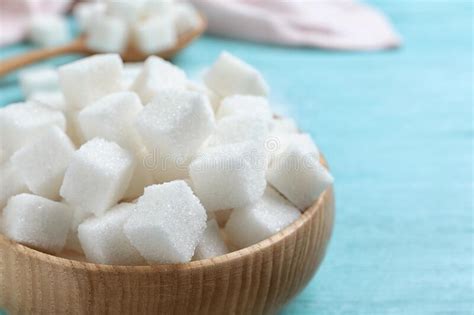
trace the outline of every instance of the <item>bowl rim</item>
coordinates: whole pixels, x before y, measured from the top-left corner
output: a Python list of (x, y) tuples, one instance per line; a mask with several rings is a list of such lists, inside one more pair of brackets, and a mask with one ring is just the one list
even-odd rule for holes
[[(78, 270), (86, 270), (90, 272), (113, 273), (121, 273), (138, 272), (142, 273), (153, 272), (163, 272), (180, 270), (187, 271), (205, 268), (218, 267), (233, 261), (248, 257), (255, 253), (269, 248), (286, 237), (294, 233), (302, 226), (314, 217), (319, 211), (323, 211), (324, 205), (328, 202), (331, 197), (333, 185), (330, 185), (320, 196), (311, 207), (305, 210), (299, 218), (277, 233), (259, 242), (247, 247), (219, 256), (185, 263), (171, 264), (137, 265), (118, 265), (102, 264), (65, 258), (42, 252), (17, 242), (0, 233), (0, 243), (6, 243), (6, 247), (52, 265), (60, 266)], [(322, 155), (320, 159), (323, 165), (328, 168), (326, 161)]]

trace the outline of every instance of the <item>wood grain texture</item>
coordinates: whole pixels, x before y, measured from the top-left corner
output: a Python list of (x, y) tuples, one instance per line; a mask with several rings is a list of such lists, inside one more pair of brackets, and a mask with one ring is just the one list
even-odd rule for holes
[[(99, 53), (88, 48), (86, 44), (86, 36), (81, 36), (66, 45), (56, 47), (39, 49), (17, 56), (6, 59), (0, 62), (0, 76), (2, 76), (30, 64), (61, 55), (71, 54), (78, 53), (76, 54), (90, 55)], [(178, 39), (174, 47), (167, 49), (156, 54), (156, 55), (166, 59), (170, 59), (187, 46), (194, 40), (204, 33), (207, 25), (206, 19), (201, 15), (201, 22), (197, 28), (182, 35)], [(121, 55), (124, 62), (135, 62), (144, 61), (150, 54), (144, 54), (133, 45), (131, 43), (126, 50)]]
[(334, 216), (334, 200), (332, 187), (323, 193), (319, 200), (291, 225), (274, 236), (250, 247), (215, 258), (183, 264), (146, 266), (116, 266), (96, 264), (64, 259), (39, 252), (11, 241), (0, 234), (0, 305), (13, 314), (206, 314), (274, 314), (279, 310), (306, 285), (315, 273), (323, 258), (332, 232)]

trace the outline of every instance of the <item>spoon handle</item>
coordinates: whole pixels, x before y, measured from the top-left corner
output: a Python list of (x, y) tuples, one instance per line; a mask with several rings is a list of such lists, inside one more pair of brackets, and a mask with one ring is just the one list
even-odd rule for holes
[(53, 57), (66, 54), (79, 53), (88, 53), (88, 50), (84, 44), (84, 41), (80, 38), (62, 46), (41, 49), (25, 53), (24, 54), (6, 59), (0, 62), (0, 76), (3, 76), (17, 69), (30, 64), (36, 62)]

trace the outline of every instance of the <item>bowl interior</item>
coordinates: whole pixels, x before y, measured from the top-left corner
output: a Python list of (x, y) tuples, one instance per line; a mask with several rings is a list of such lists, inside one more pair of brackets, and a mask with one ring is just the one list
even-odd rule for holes
[[(279, 232), (264, 240), (245, 248), (237, 250), (221, 256), (179, 264), (162, 264), (138, 266), (126, 266), (98, 264), (85, 261), (78, 260), (73, 257), (68, 258), (56, 256), (41, 252), (8, 239), (5, 235), (0, 234), (0, 243), (7, 243), (7, 247), (13, 250), (22, 252), (22, 253), (39, 260), (46, 261), (51, 264), (61, 265), (68, 264), (74, 268), (95, 270), (99, 267), (102, 272), (116, 272), (119, 270), (130, 272), (131, 271), (151, 271), (155, 272), (161, 270), (192, 269), (223, 264), (244, 258), (266, 249), (282, 241), (287, 237), (294, 233), (321, 211), (323, 211), (325, 203), (330, 202), (332, 198), (332, 187), (321, 194), (318, 200), (309, 208), (296, 220), (291, 224)], [(325, 159), (321, 156), (320, 160), (322, 164), (328, 167)]]

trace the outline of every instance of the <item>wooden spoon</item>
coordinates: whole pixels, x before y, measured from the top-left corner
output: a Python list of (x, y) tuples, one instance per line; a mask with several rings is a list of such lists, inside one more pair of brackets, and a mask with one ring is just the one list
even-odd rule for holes
[[(88, 48), (86, 44), (86, 38), (83, 34), (75, 40), (62, 46), (41, 49), (33, 51), (17, 56), (5, 60), (0, 62), (0, 77), (29, 64), (57, 56), (68, 54), (79, 54), (90, 55), (99, 53)], [(200, 23), (196, 29), (183, 34), (179, 37), (175, 46), (166, 50), (160, 52), (155, 54), (163, 58), (169, 59), (187, 46), (204, 32), (208, 23), (202, 15)], [(149, 55), (143, 53), (131, 44), (121, 55), (124, 62), (136, 62), (145, 60)]]

